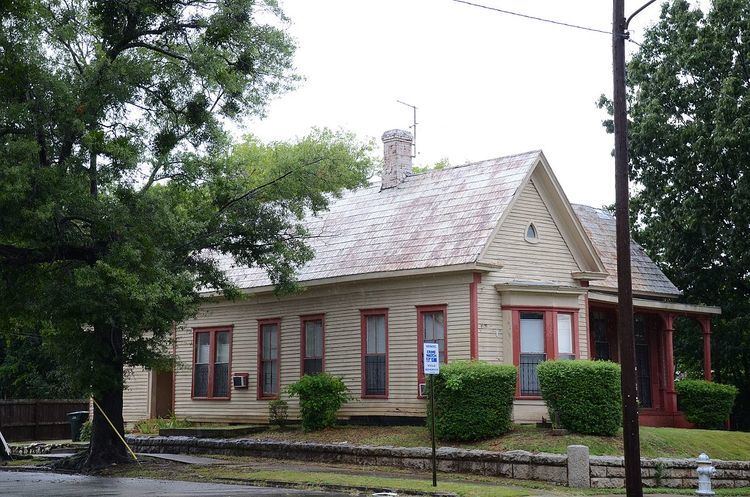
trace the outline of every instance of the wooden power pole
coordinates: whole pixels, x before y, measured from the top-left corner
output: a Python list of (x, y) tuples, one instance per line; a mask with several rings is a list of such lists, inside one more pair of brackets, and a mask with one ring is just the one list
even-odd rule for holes
[(613, 99), (615, 146), (617, 260), (618, 282), (618, 324), (617, 329), (619, 340), (621, 371), (621, 387), (623, 407), (623, 431), (626, 493), (628, 497), (643, 497), (641, 474), (639, 424), (637, 400), (632, 291), (629, 213), (629, 178), (627, 128), (625, 42), (628, 37), (628, 25), (632, 18), (655, 0), (648, 1), (626, 20), (624, 10), (624, 0), (613, 0), (613, 78), (614, 88)]

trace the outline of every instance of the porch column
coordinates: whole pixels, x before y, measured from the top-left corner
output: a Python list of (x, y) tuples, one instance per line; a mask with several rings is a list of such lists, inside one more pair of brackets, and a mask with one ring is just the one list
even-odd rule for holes
[(675, 388), (675, 373), (674, 362), (673, 339), (673, 331), (674, 315), (667, 313), (664, 317), (665, 322), (664, 339), (666, 364), (665, 365), (666, 386), (665, 399), (665, 411), (670, 412), (677, 412), (677, 404)]
[(704, 379), (707, 381), (712, 381), (711, 349), (711, 320), (707, 316), (699, 319), (703, 334), (703, 346), (704, 368)]

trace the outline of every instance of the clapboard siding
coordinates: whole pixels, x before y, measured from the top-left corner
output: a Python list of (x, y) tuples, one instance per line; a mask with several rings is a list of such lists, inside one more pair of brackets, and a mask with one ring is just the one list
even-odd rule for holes
[[(490, 362), (513, 363), (510, 312), (501, 312), (502, 298), (494, 285), (514, 281), (550, 283), (572, 286), (578, 285), (570, 273), (581, 270), (558, 228), (557, 224), (542, 198), (532, 176), (509, 212), (487, 249), (484, 260), (502, 264), (502, 268), (484, 274), (478, 290), (479, 329), (479, 358)], [(585, 296), (580, 296), (579, 301), (579, 357), (588, 358), (587, 319)], [(525, 230), (531, 221), (536, 226), (540, 242), (532, 244), (524, 239)]]
[(123, 393), (123, 418), (126, 423), (132, 423), (141, 420), (146, 419), (150, 417), (150, 371), (142, 367), (136, 367), (127, 369), (125, 376), (125, 389)]
[[(417, 398), (417, 314), (415, 305), (447, 304), (448, 348), (449, 360), (470, 359), (469, 322), (469, 285), (473, 275), (467, 274), (441, 275), (337, 285), (309, 290), (299, 295), (280, 298), (271, 296), (255, 296), (239, 302), (207, 302), (201, 306), (198, 316), (177, 328), (177, 358), (175, 412), (177, 416), (198, 420), (253, 420), (268, 417), (268, 401), (257, 401), (257, 319), (281, 318), (281, 390), (300, 378), (300, 315), (325, 314), (325, 371), (343, 378), (354, 398), (341, 411), (341, 416), (362, 415), (424, 415), (424, 401)], [(249, 390), (232, 390), (230, 401), (191, 400), (192, 372), (192, 328), (233, 325), (232, 371), (249, 373)], [(361, 378), (360, 309), (387, 308), (389, 312), (389, 400), (360, 399)], [(297, 402), (290, 400), (290, 416), (298, 415)]]

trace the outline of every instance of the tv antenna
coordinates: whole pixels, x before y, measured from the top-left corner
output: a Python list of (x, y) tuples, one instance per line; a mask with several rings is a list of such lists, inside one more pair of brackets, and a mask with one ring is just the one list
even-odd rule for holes
[(417, 155), (417, 145), (416, 147), (417, 139), (417, 119), (416, 115), (417, 111), (417, 107), (411, 104), (409, 104), (400, 100), (395, 100), (399, 103), (408, 107), (412, 108), (413, 112), (413, 124), (409, 127), (412, 129), (413, 137), (413, 154), (410, 156), (415, 159)]

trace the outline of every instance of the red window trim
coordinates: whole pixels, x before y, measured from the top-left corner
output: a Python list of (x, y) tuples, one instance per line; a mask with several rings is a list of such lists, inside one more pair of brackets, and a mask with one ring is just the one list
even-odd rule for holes
[[(389, 310), (386, 308), (381, 308), (377, 309), (360, 309), (361, 345), (361, 399), (389, 399), (389, 331), (388, 326)], [(366, 394), (366, 369), (365, 365), (366, 351), (366, 318), (372, 315), (383, 315), (385, 318), (385, 366), (386, 370), (385, 381), (385, 394), (381, 395)]]
[(418, 367), (417, 398), (426, 398), (419, 394), (419, 384), (427, 382), (423, 371), (423, 360), (424, 326), (422, 317), (422, 313), (442, 311), (444, 318), (445, 348), (445, 361), (448, 362), (449, 358), (448, 322), (447, 315), (447, 304), (441, 304), (437, 305), (428, 305), (416, 306), (417, 314), (417, 361)]
[[(258, 319), (257, 338), (257, 394), (256, 396), (257, 400), (275, 400), (279, 398), (280, 390), (281, 353), (281, 317), (275, 318)], [(263, 345), (262, 336), (262, 326), (267, 324), (276, 324), (278, 328), (277, 339), (277, 343), (278, 357), (276, 371), (276, 389), (277, 393), (274, 395), (264, 395), (262, 388), (262, 349)]]
[[(572, 330), (573, 350), (575, 357), (579, 359), (578, 320), (579, 309), (566, 307), (524, 306), (502, 306), (503, 310), (512, 311), (513, 362), (517, 369), (520, 367), (520, 312), (535, 312), (544, 314), (545, 352), (548, 361), (558, 359), (557, 318), (557, 314), (570, 314), (572, 318)], [(520, 368), (516, 384), (516, 399), (530, 400), (543, 398), (540, 396), (521, 395), (520, 386)]]
[[(226, 326), (193, 328), (192, 346), (193, 350), (191, 377), (191, 400), (197, 400), (220, 401), (231, 400), (232, 382), (231, 383), (232, 360), (233, 332), (233, 325)], [(229, 387), (227, 396), (217, 397), (212, 395), (214, 390), (214, 377), (216, 345), (216, 332), (229, 332), (229, 356), (228, 371), (229, 377), (228, 381)], [(197, 358), (196, 339), (198, 333), (209, 333), (209, 380), (208, 389), (209, 395), (205, 397), (198, 397), (194, 395), (195, 389), (195, 366)]]
[(321, 329), (322, 339), (322, 354), (320, 358), (322, 363), (322, 371), (325, 372), (325, 335), (326, 335), (325, 331), (326, 327), (325, 322), (325, 314), (313, 314), (309, 315), (300, 315), (300, 377), (304, 375), (304, 362), (306, 358), (306, 331), (305, 322), (310, 321), (320, 320), (322, 323)]

